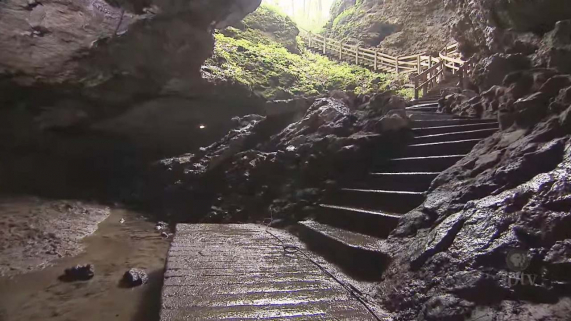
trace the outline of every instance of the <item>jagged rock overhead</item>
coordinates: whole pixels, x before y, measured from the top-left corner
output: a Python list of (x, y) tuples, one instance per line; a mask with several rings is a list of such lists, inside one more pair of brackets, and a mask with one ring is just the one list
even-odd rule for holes
[(537, 0), (521, 1), (499, 0), (446, 0), (446, 7), (456, 11), (454, 24), (452, 28), (454, 38), (461, 44), (461, 49), (467, 56), (479, 52), (487, 54), (496, 53), (522, 53), (529, 54), (535, 51), (543, 34), (553, 29), (557, 21), (571, 19), (571, 8), (567, 0)]
[[(159, 91), (173, 78), (186, 82), (200, 78), (199, 69), (204, 60), (211, 54), (213, 43), (211, 32), (214, 26), (221, 26), (238, 21), (257, 8), (261, 0), (218, 0), (214, 1), (196, 0), (192, 1), (160, 0), (146, 2), (109, 3), (102, 0), (66, 1), (31, 1), (8, 0), (0, 3), (0, 63), (0, 75), (8, 76), (20, 84), (27, 85), (40, 83), (81, 85), (90, 88), (104, 85), (125, 87), (132, 95)], [(136, 80), (137, 90), (126, 85), (132, 80)]]

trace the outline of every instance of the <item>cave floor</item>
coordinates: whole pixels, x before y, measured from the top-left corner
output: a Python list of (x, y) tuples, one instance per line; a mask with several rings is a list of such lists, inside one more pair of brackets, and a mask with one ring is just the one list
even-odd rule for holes
[[(161, 237), (161, 232), (156, 230), (155, 223), (147, 219), (140, 213), (123, 209), (111, 209), (108, 217), (99, 224), (96, 232), (81, 241), (83, 251), (77, 255), (57, 259), (44, 265), (42, 269), (32, 268), (28, 271), (20, 274), (0, 277), (0, 321), (29, 321), (40, 320), (63, 321), (74, 320), (95, 321), (106, 320), (129, 321), (155, 321), (159, 319), (161, 289), (163, 280), (164, 266), (170, 240)], [(88, 281), (65, 282), (58, 279), (65, 269), (79, 264), (93, 264), (95, 268), (95, 276)], [(142, 268), (148, 273), (149, 281), (146, 285), (133, 288), (124, 287), (120, 282), (125, 272), (131, 268)], [(70, 229), (80, 229), (82, 225), (73, 225)], [(18, 210), (11, 202), (10, 210)], [(19, 215), (11, 215), (11, 219), (17, 219)], [(19, 206), (26, 206), (23, 201), (19, 201)]]

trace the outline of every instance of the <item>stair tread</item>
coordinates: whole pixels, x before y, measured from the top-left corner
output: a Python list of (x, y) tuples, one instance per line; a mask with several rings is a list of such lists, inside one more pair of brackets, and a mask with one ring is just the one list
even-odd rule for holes
[[(473, 122), (474, 121), (481, 124), (482, 123), (499, 123), (495, 120), (488, 120), (476, 118), (456, 117), (458, 118), (453, 118), (446, 120), (414, 120), (414, 122), (430, 124), (430, 122), (436, 123), (439, 122), (446, 121), (450, 122), (459, 121)], [(435, 113), (425, 113), (428, 114), (437, 114)], [(442, 127), (440, 126), (430, 126), (433, 127)], [(448, 126), (455, 126), (453, 125), (445, 125)], [(416, 127), (419, 128), (426, 128), (424, 127)], [(441, 114), (444, 115), (448, 115), (446, 114)], [(474, 123), (469, 123), (472, 124)]]
[(400, 175), (405, 176), (424, 175), (428, 175), (426, 176), (433, 175), (438, 175), (442, 172), (371, 172), (370, 175), (377, 176), (398, 176)]
[(469, 127), (473, 127), (477, 126), (486, 125), (496, 124), (499, 126), (499, 122), (482, 122), (480, 123), (471, 123), (467, 124), (451, 125), (438, 126), (428, 127), (418, 127), (413, 129), (413, 131), (429, 130), (438, 129), (456, 128), (461, 127), (459, 128)]
[(419, 136), (413, 137), (416, 139), (429, 138), (438, 137), (442, 137), (455, 135), (468, 134), (472, 133), (477, 134), (475, 133), (494, 132), (498, 130), (499, 129), (493, 128), (489, 128), (487, 129), (468, 130), (464, 131), (448, 132), (436, 134), (434, 134)]
[(396, 158), (391, 159), (391, 161), (410, 160), (432, 159), (453, 158), (464, 157), (467, 155), (465, 154), (460, 154), (456, 155), (449, 155), (429, 156), (410, 157)]
[(474, 139), (470, 139), (451, 141), (447, 141), (433, 142), (427, 143), (413, 144), (406, 146), (409, 147), (417, 147), (426, 146), (445, 145), (449, 144), (448, 145), (465, 143), (474, 142), (478, 142), (482, 140), (482, 138), (478, 138)]
[(371, 210), (360, 208), (351, 207), (325, 204), (319, 204), (320, 207), (325, 208), (343, 210), (362, 213), (367, 214), (382, 216), (388, 218), (395, 219), (399, 219), (403, 216), (396, 214), (379, 211)]
[(351, 231), (314, 221), (300, 221), (299, 224), (329, 238), (341, 243), (346, 246), (357, 249), (363, 249), (384, 254), (388, 252), (388, 248), (385, 240), (380, 238)]
[(380, 190), (372, 189), (368, 189), (348, 188), (341, 188), (342, 191), (350, 191), (357, 192), (370, 193), (387, 194), (391, 194), (412, 195), (424, 195), (424, 193), (422, 192), (402, 191)]

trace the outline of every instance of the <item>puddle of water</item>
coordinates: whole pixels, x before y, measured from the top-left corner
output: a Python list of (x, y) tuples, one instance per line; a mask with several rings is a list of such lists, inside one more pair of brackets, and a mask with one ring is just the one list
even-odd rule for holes
[[(30, 321), (39, 320), (72, 321), (112, 320), (123, 321), (159, 321), (160, 298), (165, 262), (169, 241), (162, 238), (155, 228), (154, 223), (146, 221), (139, 214), (129, 211), (116, 209), (99, 227), (96, 233), (85, 239), (86, 251), (76, 257), (59, 260), (52, 266), (39, 271), (8, 278), (0, 278), (0, 321)], [(95, 277), (89, 281), (66, 283), (58, 280), (64, 269), (79, 264), (91, 263), (95, 265)], [(131, 268), (142, 268), (149, 274), (149, 284), (130, 289), (119, 286), (124, 272)], [(126, 222), (120, 224), (122, 217)]]

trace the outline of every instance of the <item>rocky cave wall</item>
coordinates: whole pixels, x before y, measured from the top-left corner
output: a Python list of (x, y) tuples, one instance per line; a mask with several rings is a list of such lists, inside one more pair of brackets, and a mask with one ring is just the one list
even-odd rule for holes
[[(153, 158), (178, 154), (214, 141), (231, 128), (231, 117), (262, 111), (264, 101), (245, 88), (231, 84), (205, 81), (201, 76), (200, 67), (213, 52), (213, 29), (236, 23), (259, 6), (260, 0), (223, 0), (106, 2), (101, 0), (78, 1), (30, 1), (8, 0), (0, 3), (0, 149), (3, 159), (0, 174), (2, 190), (49, 193), (56, 190), (76, 190), (79, 185), (83, 187), (101, 184), (98, 189), (105, 190), (116, 179), (124, 179), (125, 173), (135, 173), (134, 168)], [(201, 130), (200, 124), (206, 124), (206, 130)], [(114, 195), (118, 191), (104, 191)]]
[[(155, 165), (141, 193), (145, 201), (172, 220), (178, 222), (261, 222), (285, 226), (312, 215), (323, 194), (345, 178), (366, 174), (365, 170), (373, 163), (388, 157), (405, 142), (408, 136), (408, 119), (404, 113), (405, 101), (400, 97), (387, 92), (371, 96), (353, 96), (338, 92), (329, 97), (270, 102), (268, 106), (268, 116), (252, 115), (235, 119), (236, 127), (221, 140), (195, 152), (163, 160)], [(295, 113), (282, 113), (285, 109)]]
[(453, 11), (449, 10), (443, 1), (433, 0), (363, 0), (359, 1), (351, 0), (339, 0), (332, 6), (331, 13), (332, 18), (325, 27), (324, 34), (352, 43), (370, 47), (380, 47), (384, 52), (394, 55), (404, 55), (425, 52), (437, 53), (452, 40), (448, 26), (453, 22)]
[[(424, 204), (404, 216), (389, 240), (394, 259), (376, 290), (377, 299), (400, 320), (567, 320), (571, 311), (570, 245), (571, 181), (571, 79), (567, 63), (570, 29), (569, 12), (565, 1), (448, 1), (447, 6), (458, 8), (458, 19), (452, 29), (466, 56), (475, 55), (478, 63), (471, 77), (471, 89), (451, 88), (445, 91), (440, 101), (441, 111), (480, 118), (498, 118), (502, 130), (477, 144), (466, 157), (440, 175), (433, 181)], [(521, 276), (506, 266), (507, 253), (515, 248), (526, 251), (531, 264), (523, 273), (534, 281), (521, 282)]]

